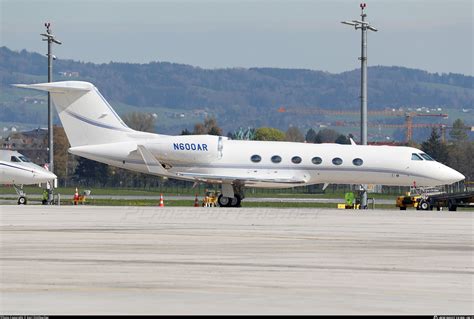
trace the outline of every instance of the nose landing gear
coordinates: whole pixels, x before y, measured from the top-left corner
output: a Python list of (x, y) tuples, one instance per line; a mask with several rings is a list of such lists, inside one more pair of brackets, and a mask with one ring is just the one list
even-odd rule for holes
[(26, 194), (23, 190), (23, 185), (17, 186), (18, 185), (13, 185), (14, 188), (18, 196), (18, 202), (17, 200), (18, 205), (26, 205), (27, 203), (27, 199)]

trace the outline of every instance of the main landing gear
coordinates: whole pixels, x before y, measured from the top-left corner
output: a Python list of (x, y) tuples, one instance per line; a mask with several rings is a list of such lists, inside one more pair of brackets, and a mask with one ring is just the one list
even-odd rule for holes
[(235, 195), (234, 197), (230, 198), (231, 197), (226, 197), (221, 194), (218, 198), (218, 202), (220, 207), (241, 207), (241, 199), (240, 195), (236, 194)]
[(222, 193), (218, 198), (218, 203), (220, 207), (241, 207), (241, 202), (244, 197), (243, 189), (242, 185), (222, 184)]

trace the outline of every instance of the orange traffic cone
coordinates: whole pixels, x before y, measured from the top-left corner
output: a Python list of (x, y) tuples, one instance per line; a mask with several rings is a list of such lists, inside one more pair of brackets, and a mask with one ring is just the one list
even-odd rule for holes
[(194, 207), (199, 207), (199, 201), (197, 195), (197, 193), (195, 199), (194, 203)]
[(164, 207), (163, 195), (161, 193), (160, 195), (160, 200), (159, 207)]

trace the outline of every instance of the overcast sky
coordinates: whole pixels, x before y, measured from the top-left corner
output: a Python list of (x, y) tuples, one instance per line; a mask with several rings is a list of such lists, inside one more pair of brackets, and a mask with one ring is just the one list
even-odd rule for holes
[[(339, 22), (343, 20), (360, 19), (359, 0), (285, 1), (261, 0), (257, 1), (227, 0), (212, 1), (196, 0), (151, 1), (101, 0), (74, 1), (42, 0), (0, 0), (1, 20), (1, 45), (16, 50), (26, 49), (46, 54), (46, 45), (39, 34), (44, 32), (44, 21), (51, 21), (54, 35), (64, 43), (60, 46), (55, 46), (54, 53), (57, 57), (90, 62), (136, 62), (165, 61), (188, 64), (205, 68), (257, 67), (303, 68), (327, 71), (334, 73), (355, 69), (359, 66), (360, 44), (360, 32)], [(473, 75), (473, 49), (474, 45), (473, 16), (473, 0), (414, 0), (410, 1), (368, 0), (366, 11), (369, 20), (380, 32), (370, 32), (368, 40), (368, 65), (403, 66), (422, 69), (432, 72), (451, 72)]]

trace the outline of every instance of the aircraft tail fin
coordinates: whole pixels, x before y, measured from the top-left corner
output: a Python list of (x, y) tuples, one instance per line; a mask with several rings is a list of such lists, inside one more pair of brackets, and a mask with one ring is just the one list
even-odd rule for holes
[(131, 139), (128, 135), (135, 131), (128, 127), (120, 118), (93, 84), (87, 82), (77, 81), (66, 81), (62, 82), (55, 82), (35, 84), (15, 84), (16, 87), (46, 91), (50, 92), (52, 101), (58, 112), (61, 121), (71, 146), (93, 145), (106, 143), (121, 142)]

